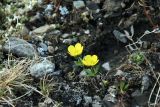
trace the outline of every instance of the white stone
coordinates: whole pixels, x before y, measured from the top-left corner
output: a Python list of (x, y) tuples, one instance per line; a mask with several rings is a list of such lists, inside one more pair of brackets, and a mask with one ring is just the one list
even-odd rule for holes
[(107, 63), (102, 64), (102, 67), (106, 70), (108, 71), (112, 69), (111, 68), (109, 62), (105, 62)]
[(85, 7), (85, 5), (84, 1), (79, 0), (77, 1), (73, 1), (73, 6), (77, 9), (81, 9), (79, 8)]

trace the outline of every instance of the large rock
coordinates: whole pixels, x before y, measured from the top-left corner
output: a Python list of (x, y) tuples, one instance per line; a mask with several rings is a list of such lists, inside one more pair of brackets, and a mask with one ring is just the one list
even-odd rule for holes
[(10, 37), (8, 41), (6, 41), (6, 42), (3, 46), (3, 51), (7, 53), (12, 53), (14, 55), (21, 57), (33, 57), (34, 56), (36, 51), (35, 50), (33, 46), (31, 46), (33, 45), (29, 43), (22, 39), (21, 39), (14, 37)]
[(50, 74), (54, 73), (55, 68), (55, 64), (46, 59), (45, 58), (42, 62), (36, 63), (32, 65), (29, 69), (30, 72), (32, 76), (37, 77), (42, 77), (46, 75), (47, 74), (52, 73)]
[[(147, 107), (148, 103), (148, 101), (150, 93), (149, 90), (147, 93), (147, 91), (143, 93), (142, 94), (140, 90), (136, 90), (131, 94), (132, 98), (132, 107), (139, 107), (137, 106), (142, 107)], [(158, 105), (157, 107), (159, 107)]]

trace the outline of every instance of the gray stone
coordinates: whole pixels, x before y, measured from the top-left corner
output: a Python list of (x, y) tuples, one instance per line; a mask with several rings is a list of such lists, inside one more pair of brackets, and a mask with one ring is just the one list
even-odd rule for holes
[(117, 30), (114, 30), (113, 33), (116, 39), (124, 43), (128, 42), (127, 41), (125, 34), (122, 33)]
[(44, 48), (38, 47), (37, 50), (40, 55), (43, 56), (45, 55), (45, 51), (42, 49)]
[(42, 43), (39, 43), (39, 45), (42, 49), (43, 47), (43, 51), (47, 51), (48, 50), (48, 46), (44, 43), (40, 42)]
[(101, 100), (99, 96), (94, 96), (93, 98), (92, 107), (102, 107), (102, 105)]
[(140, 92), (140, 90), (135, 90), (131, 95), (132, 97), (139, 96), (143, 93)]
[(90, 1), (85, 2), (87, 3), (87, 5), (88, 9), (94, 13), (99, 13), (100, 11), (100, 9), (97, 3)]
[(115, 105), (115, 104), (109, 101), (105, 101), (107, 100), (103, 101), (103, 107), (118, 107), (116, 106)]
[(116, 74), (113, 76), (125, 76), (127, 74), (121, 70), (117, 70)]
[(84, 96), (84, 101), (85, 101), (84, 105), (87, 106), (89, 106), (90, 103), (91, 105), (92, 101), (92, 97), (88, 96)]
[(104, 102), (108, 102), (108, 101), (113, 103), (117, 102), (117, 99), (111, 95), (109, 94), (105, 95), (105, 96), (103, 100)]
[(29, 69), (30, 72), (32, 76), (39, 77), (45, 76), (46, 74), (53, 73), (55, 69), (55, 64), (46, 59), (44, 59), (44, 60), (38, 63), (33, 64)]
[(62, 70), (61, 72), (61, 70), (58, 70), (54, 72), (50, 75), (57, 76), (61, 75)]
[(140, 90), (134, 90), (136, 91), (131, 94), (131, 95), (133, 99), (132, 102), (132, 107), (137, 107), (138, 106), (143, 107), (141, 106), (146, 107), (148, 104), (148, 100), (150, 93), (149, 92), (143, 93), (140, 92)]
[(81, 71), (79, 75), (80, 77), (84, 77), (88, 75), (87, 74), (84, 70), (82, 71)]
[(141, 90), (142, 92), (146, 90), (148, 90), (148, 89), (150, 85), (150, 79), (148, 75), (144, 75), (142, 78), (142, 81), (141, 86), (142, 84)]
[(42, 4), (46, 1), (44, 0), (37, 0), (38, 5), (39, 4)]
[(35, 50), (33, 46), (31, 46), (33, 45), (29, 43), (22, 39), (21, 39), (14, 37), (10, 37), (8, 41), (7, 40), (3, 47), (3, 51), (7, 53), (12, 53), (14, 55), (21, 57), (31, 57), (35, 56), (36, 51)]
[(100, 102), (96, 102), (92, 104), (92, 107), (102, 107), (102, 104), (98, 103)]
[(29, 34), (29, 30), (26, 26), (22, 26), (21, 33), (22, 36), (28, 36)]
[(114, 97), (117, 95), (118, 91), (117, 87), (113, 85), (114, 86), (110, 86), (108, 89), (109, 94)]

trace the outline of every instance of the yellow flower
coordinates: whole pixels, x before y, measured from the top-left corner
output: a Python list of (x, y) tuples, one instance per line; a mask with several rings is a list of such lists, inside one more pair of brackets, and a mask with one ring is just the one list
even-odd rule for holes
[(97, 64), (99, 60), (98, 59), (97, 55), (91, 55), (93, 56), (89, 55), (87, 55), (83, 58), (82, 63), (86, 66), (93, 66)]
[(78, 42), (75, 46), (71, 45), (68, 47), (68, 52), (70, 55), (75, 57), (82, 54), (83, 48), (83, 46), (79, 43)]

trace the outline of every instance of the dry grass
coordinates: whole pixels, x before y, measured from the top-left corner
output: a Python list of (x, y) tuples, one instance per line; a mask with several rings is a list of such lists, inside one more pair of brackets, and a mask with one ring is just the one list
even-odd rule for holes
[[(15, 95), (14, 94), (13, 90), (15, 89), (19, 89), (23, 88), (24, 89), (23, 87), (20, 87), (20, 84), (23, 84), (30, 81), (31, 80), (26, 77), (28, 76), (27, 69), (31, 62), (31, 60), (23, 59), (19, 61), (13, 61), (9, 60), (9, 62), (13, 62), (12, 63), (12, 65), (6, 65), (11, 67), (7, 68), (6, 66), (3, 71), (0, 71), (0, 102), (7, 102), (8, 104), (13, 106), (11, 102), (15, 99), (17, 99)], [(11, 63), (7, 63), (9, 64)]]
[[(53, 85), (52, 80), (48, 80), (48, 78), (46, 77), (42, 78), (39, 84), (40, 91), (30, 83), (32, 80), (27, 70), (30, 65), (36, 61), (34, 60), (25, 59), (17, 60), (12, 60), (9, 58), (5, 68), (3, 71), (0, 71), (0, 104), (3, 103), (8, 103), (6, 104), (13, 106), (11, 107), (15, 107), (14, 103), (21, 99), (23, 97), (33, 92), (33, 91), (40, 94), (43, 97), (41, 98), (49, 99), (50, 103), (54, 105), (56, 105), (56, 107), (58, 107), (57, 104), (60, 104), (55, 101), (54, 101), (50, 98), (49, 97), (50, 92), (53, 90), (54, 84)], [(18, 90), (22, 90), (23, 94), (19, 95), (21, 96), (16, 96), (14, 92)], [(45, 103), (46, 100), (43, 102)]]

